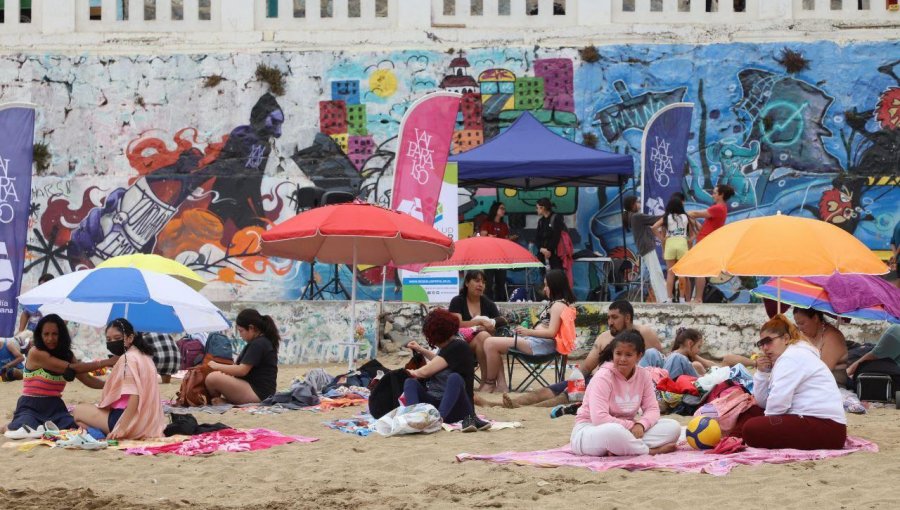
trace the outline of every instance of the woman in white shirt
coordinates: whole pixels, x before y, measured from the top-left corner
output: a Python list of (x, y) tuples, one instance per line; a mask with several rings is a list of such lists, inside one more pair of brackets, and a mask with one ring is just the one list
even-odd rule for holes
[(754, 396), (758, 404), (743, 413), (738, 419), (733, 435), (742, 437), (748, 446), (763, 448), (789, 448), (806, 450), (843, 448), (846, 438), (846, 421), (841, 396), (830, 370), (820, 358), (818, 350), (810, 343), (802, 339), (799, 329), (780, 313), (764, 324), (760, 332), (760, 339), (756, 344), (762, 351), (757, 360), (757, 371), (754, 377)]

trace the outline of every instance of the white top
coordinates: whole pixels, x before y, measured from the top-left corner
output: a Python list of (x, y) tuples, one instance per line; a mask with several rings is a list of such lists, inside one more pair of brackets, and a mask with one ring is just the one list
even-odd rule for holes
[(688, 218), (686, 214), (671, 214), (666, 219), (666, 233), (667, 237), (687, 237)]
[(809, 343), (802, 341), (788, 347), (775, 363), (770, 374), (758, 371), (753, 375), (754, 387), (753, 394), (760, 406), (764, 408), (766, 416), (787, 414), (827, 419), (846, 425), (846, 420), (841, 395), (831, 372), (821, 360), (818, 351)]

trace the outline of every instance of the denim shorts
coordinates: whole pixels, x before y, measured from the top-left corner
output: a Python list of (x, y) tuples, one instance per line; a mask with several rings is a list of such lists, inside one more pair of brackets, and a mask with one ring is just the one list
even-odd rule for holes
[(530, 347), (533, 355), (539, 356), (551, 354), (556, 352), (556, 342), (554, 338), (543, 338), (531, 336), (518, 336), (518, 342), (523, 344), (527, 343)]

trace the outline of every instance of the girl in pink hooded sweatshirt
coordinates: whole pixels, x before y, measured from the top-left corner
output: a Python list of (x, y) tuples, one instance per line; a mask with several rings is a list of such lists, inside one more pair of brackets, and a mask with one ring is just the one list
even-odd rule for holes
[(576, 415), (576, 423), (571, 435), (571, 448), (575, 454), (592, 456), (660, 454), (674, 451), (682, 428), (678, 422), (670, 419), (660, 419), (660, 413), (650, 372), (637, 365), (645, 351), (645, 344), (640, 334), (632, 330), (626, 330), (615, 337), (600, 354), (601, 366), (587, 387), (583, 404)]

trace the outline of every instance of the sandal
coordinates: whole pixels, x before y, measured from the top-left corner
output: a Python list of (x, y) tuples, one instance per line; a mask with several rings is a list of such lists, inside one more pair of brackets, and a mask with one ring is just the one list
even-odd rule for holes
[(69, 437), (68, 439), (59, 441), (55, 444), (56, 447), (60, 447), (76, 449), (93, 450), (104, 449), (108, 447), (108, 443), (105, 441), (98, 441), (86, 433), (76, 433)]

